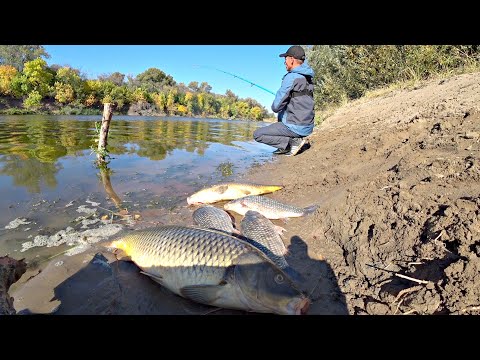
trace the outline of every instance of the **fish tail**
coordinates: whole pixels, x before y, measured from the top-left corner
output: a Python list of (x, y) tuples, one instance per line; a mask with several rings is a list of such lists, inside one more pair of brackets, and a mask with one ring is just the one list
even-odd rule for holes
[(261, 187), (264, 192), (270, 192), (268, 193), (274, 192), (278, 190), (280, 190), (284, 187), (281, 185), (266, 185)]
[(320, 206), (318, 205), (313, 205), (311, 206), (306, 207), (303, 209), (304, 215), (307, 215), (312, 213), (316, 211), (316, 209)]

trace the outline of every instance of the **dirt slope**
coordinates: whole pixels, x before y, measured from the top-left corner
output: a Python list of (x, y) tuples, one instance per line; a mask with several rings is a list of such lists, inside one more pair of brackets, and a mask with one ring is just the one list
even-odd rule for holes
[[(314, 301), (308, 314), (480, 314), (480, 92), (480, 72), (429, 82), (412, 90), (396, 90), (380, 97), (359, 100), (343, 107), (317, 127), (310, 139), (310, 147), (293, 158), (280, 156), (277, 161), (253, 169), (242, 178), (254, 182), (282, 183), (286, 188), (268, 196), (281, 201), (305, 207), (315, 203), (321, 205), (313, 215), (289, 220), (286, 225), (274, 220), (287, 229), (285, 240), (292, 254), (287, 260), (307, 278), (303, 288), (310, 293)], [(421, 281), (406, 280), (402, 275)]]

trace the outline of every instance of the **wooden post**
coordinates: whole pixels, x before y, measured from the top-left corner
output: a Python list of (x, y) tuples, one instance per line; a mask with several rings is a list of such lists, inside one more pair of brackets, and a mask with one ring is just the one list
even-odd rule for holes
[(98, 150), (97, 155), (97, 160), (99, 164), (104, 163), (106, 158), (102, 155), (103, 153), (106, 148), (110, 123), (112, 117), (113, 107), (113, 103), (105, 103), (103, 112), (101, 128), (99, 136)]

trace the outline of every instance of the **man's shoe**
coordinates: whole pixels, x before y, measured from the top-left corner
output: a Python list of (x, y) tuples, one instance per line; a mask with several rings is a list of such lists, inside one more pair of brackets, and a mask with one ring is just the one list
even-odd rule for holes
[(287, 154), (289, 151), (288, 147), (287, 149), (278, 149), (273, 152), (274, 155), (278, 155)]
[(306, 142), (305, 138), (292, 138), (290, 141), (290, 151), (284, 155), (288, 156), (295, 156), (301, 149), (304, 146)]

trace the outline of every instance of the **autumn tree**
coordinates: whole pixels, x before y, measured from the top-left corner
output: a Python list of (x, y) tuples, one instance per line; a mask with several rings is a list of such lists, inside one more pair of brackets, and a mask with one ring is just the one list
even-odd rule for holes
[(137, 88), (132, 92), (130, 94), (130, 102), (141, 102), (146, 103), (144, 102), (149, 102), (150, 97), (151, 97), (149, 93), (145, 90), (141, 88)]
[(119, 72), (113, 72), (115, 73), (107, 74), (103, 74), (98, 76), (98, 79), (101, 81), (109, 81), (118, 86), (120, 86), (124, 85), (125, 74), (123, 74)]
[(27, 85), (31, 86), (31, 89), (36, 91), (43, 97), (47, 95), (50, 89), (51, 84), (53, 79), (53, 75), (47, 67), (46, 61), (40, 58), (38, 58), (31, 61), (26, 62), (24, 66), (23, 73), (24, 74), (28, 84)]
[(198, 105), (197, 96), (191, 92), (187, 92), (185, 95), (184, 99), (185, 105), (187, 108), (187, 114), (191, 116), (195, 115), (198, 111)]
[(0, 65), (10, 65), (16, 68), (18, 71), (22, 71), (25, 63), (41, 57), (50, 58), (50, 55), (46, 51), (43, 46), (39, 45), (0, 45)]
[(227, 89), (225, 93), (226, 97), (231, 100), (236, 101), (238, 100), (238, 96), (233, 93), (230, 89)]
[(176, 103), (178, 94), (178, 90), (175, 88), (171, 88), (168, 93), (167, 98), (167, 104), (166, 104), (168, 112), (170, 113), (174, 113), (176, 110)]
[(73, 102), (75, 99), (74, 91), (71, 85), (59, 82), (55, 82), (54, 86), (55, 90), (55, 98), (59, 103), (66, 104)]
[(142, 73), (136, 76), (135, 80), (137, 85), (150, 92), (157, 92), (162, 90), (166, 86), (175, 86), (176, 84), (172, 76), (166, 74), (159, 69), (155, 68), (150, 68)]
[(197, 81), (193, 81), (189, 83), (188, 86), (189, 89), (194, 92), (198, 92), (199, 90), (199, 86)]
[(86, 80), (84, 84), (84, 90), (87, 95), (85, 101), (84, 99), (84, 104), (88, 107), (90, 107), (95, 105), (99, 103), (102, 98), (102, 83), (98, 80)]
[(62, 103), (71, 103), (77, 98), (79, 99), (84, 97), (85, 90), (86, 90), (84, 82), (80, 75), (80, 70), (68, 67), (61, 67), (56, 72), (54, 88), (55, 88), (55, 96), (56, 100)]
[(199, 87), (199, 89), (201, 92), (210, 93), (211, 89), (212, 91), (212, 86), (211, 86), (206, 82), (202, 82)]
[(165, 92), (161, 92), (159, 93), (155, 93), (152, 95), (153, 101), (158, 110), (166, 113), (167, 111), (167, 94), (163, 93)]
[(10, 65), (0, 65), (0, 94), (3, 95), (10, 95), (12, 92), (11, 86), (13, 78), (14, 79), (18, 72), (16, 68)]

